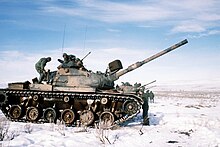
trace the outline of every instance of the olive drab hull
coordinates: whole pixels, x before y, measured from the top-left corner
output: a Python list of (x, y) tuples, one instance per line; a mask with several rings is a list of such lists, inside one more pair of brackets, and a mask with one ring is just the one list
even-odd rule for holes
[(110, 63), (109, 64), (109, 70), (104, 73), (100, 72), (93, 72), (84, 68), (82, 60), (77, 59), (75, 63), (75, 56), (71, 56), (72, 59), (70, 64), (65, 61), (67, 60), (59, 60), (63, 65), (59, 66), (58, 70), (53, 72), (48, 72), (44, 83), (38, 83), (33, 80), (33, 83), (27, 82), (9, 83), (8, 88), (0, 89), (0, 108), (6, 117), (12, 121), (42, 123), (50, 122), (51, 123), (56, 123), (57, 121), (61, 121), (69, 126), (83, 125), (85, 126), (94, 125), (98, 122), (100, 126), (104, 128), (109, 128), (115, 125), (120, 124), (136, 116), (140, 111), (144, 103), (144, 97), (143, 99), (144, 91), (142, 86), (137, 87), (128, 84), (123, 86), (115, 86), (114, 83), (119, 77), (173, 50), (187, 43), (187, 39), (140, 62), (134, 64), (123, 70), (120, 60), (116, 60)]

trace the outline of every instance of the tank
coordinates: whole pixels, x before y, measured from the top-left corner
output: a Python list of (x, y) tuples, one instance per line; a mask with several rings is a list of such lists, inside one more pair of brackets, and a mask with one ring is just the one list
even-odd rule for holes
[(8, 88), (0, 89), (0, 109), (9, 120), (22, 122), (45, 123), (55, 123), (60, 120), (68, 126), (74, 126), (79, 125), (90, 126), (96, 123), (105, 128), (111, 127), (123, 123), (136, 116), (139, 112), (144, 102), (142, 93), (140, 93), (136, 86), (131, 86), (126, 90), (122, 90), (119, 86), (115, 86), (115, 81), (125, 74), (140, 67), (145, 64), (189, 42), (186, 39), (144, 60), (135, 63), (124, 69), (120, 60), (116, 60), (110, 63), (109, 63), (107, 72), (93, 72), (86, 69), (84, 67), (81, 60), (78, 61), (82, 64), (71, 64), (71, 66), (59, 66), (57, 71), (49, 72), (43, 84), (38, 84), (33, 78), (32, 83), (28, 81), (25, 82), (9, 83)]

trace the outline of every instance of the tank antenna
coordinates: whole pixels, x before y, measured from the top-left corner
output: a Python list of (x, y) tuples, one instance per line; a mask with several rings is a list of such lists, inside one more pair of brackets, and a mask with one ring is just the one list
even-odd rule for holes
[(63, 52), (64, 46), (65, 36), (66, 24), (64, 26), (63, 36), (62, 47), (62, 54)]
[(87, 26), (86, 24), (85, 33), (84, 39), (84, 43), (83, 52), (85, 49), (86, 40), (87, 34)]

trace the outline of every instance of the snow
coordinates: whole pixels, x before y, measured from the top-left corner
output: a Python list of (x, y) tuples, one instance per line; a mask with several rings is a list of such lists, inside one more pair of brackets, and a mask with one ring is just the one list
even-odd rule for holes
[[(220, 92), (178, 91), (155, 91), (155, 103), (149, 103), (150, 107), (149, 113), (150, 119), (150, 126), (141, 126), (142, 116), (141, 118), (142, 112), (132, 120), (120, 127), (117, 127), (111, 130), (103, 130), (95, 128), (73, 127), (66, 127), (61, 124), (37, 124), (13, 122), (6, 122), (10, 125), (8, 134), (13, 134), (14, 136), (12, 140), (6, 139), (0, 142), (2, 146), (18, 147), (22, 146), (35, 147), (51, 146), (60, 147), (65, 147), (106, 146), (122, 147), (126, 146), (135, 147), (151, 146), (152, 147), (167, 146), (169, 147), (176, 146), (213, 147), (220, 146), (220, 101), (219, 102)], [(4, 117), (2, 113), (0, 117)]]

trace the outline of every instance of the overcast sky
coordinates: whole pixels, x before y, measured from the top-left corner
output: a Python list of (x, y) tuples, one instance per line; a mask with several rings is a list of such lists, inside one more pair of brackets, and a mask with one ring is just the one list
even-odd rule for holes
[(156, 80), (158, 84), (163, 83), (214, 82), (220, 82), (220, 0), (171, 0), (167, 1), (163, 0), (133, 0), (127, 1), (121, 0), (65, 0), (61, 1), (57, 0), (9, 0), (0, 0), (0, 7), (0, 84), (10, 82), (30, 80), (38, 75), (34, 68), (34, 64), (42, 57), (52, 56), (52, 61), (45, 67), (55, 71), (59, 63), (57, 59), (62, 57), (62, 53), (74, 54), (78, 57), (81, 58), (89, 52), (93, 52), (84, 60), (85, 67), (94, 71), (105, 71), (109, 62), (116, 59), (121, 59), (124, 68), (137, 61), (140, 61), (180, 41), (184, 39), (188, 39), (189, 43), (172, 52), (157, 59), (143, 66), (139, 69), (121, 77), (119, 81), (140, 82), (145, 83)]

